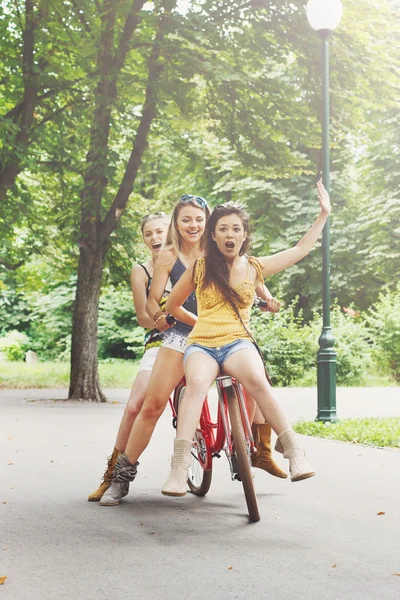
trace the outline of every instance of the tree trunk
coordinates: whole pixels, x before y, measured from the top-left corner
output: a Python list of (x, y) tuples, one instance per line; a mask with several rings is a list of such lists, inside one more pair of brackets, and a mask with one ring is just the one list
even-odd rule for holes
[(69, 399), (87, 400), (99, 402), (106, 402), (106, 397), (101, 389), (98, 374), (98, 364), (97, 355), (98, 343), (97, 339), (98, 325), (98, 310), (103, 266), (105, 253), (104, 248), (96, 252), (82, 244), (80, 251), (77, 285), (73, 319), (71, 361), (71, 369), (69, 395)]

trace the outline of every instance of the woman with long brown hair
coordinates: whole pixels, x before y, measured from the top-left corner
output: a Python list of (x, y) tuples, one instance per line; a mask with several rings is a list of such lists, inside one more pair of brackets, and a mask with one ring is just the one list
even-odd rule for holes
[(182, 277), (167, 300), (166, 310), (183, 321), (190, 320), (182, 304), (187, 295), (196, 290), (199, 318), (189, 337), (184, 359), (186, 390), (180, 409), (170, 475), (162, 490), (165, 495), (181, 496), (186, 494), (186, 485), (193, 437), (198, 424), (204, 397), (222, 367), (226, 374), (234, 377), (255, 399), (264, 417), (278, 436), (276, 449), (289, 459), (289, 468), (292, 481), (299, 481), (316, 475), (309, 464), (293, 430), (281, 409), (265, 376), (263, 361), (257, 351), (248, 328), (256, 283), (295, 264), (309, 253), (320, 235), (330, 212), (329, 196), (322, 184), (318, 183), (318, 198), (320, 206), (320, 213), (315, 222), (295, 247), (270, 256), (256, 258), (246, 256), (250, 241), (248, 216), (242, 206), (229, 203), (216, 206), (208, 222), (206, 236), (206, 253)]

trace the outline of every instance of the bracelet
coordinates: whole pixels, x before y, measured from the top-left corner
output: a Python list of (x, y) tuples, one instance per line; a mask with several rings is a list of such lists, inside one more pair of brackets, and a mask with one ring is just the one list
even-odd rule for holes
[(165, 312), (161, 310), (159, 311), (157, 311), (153, 317), (153, 322), (155, 323), (158, 319), (159, 317), (164, 316), (165, 316)]

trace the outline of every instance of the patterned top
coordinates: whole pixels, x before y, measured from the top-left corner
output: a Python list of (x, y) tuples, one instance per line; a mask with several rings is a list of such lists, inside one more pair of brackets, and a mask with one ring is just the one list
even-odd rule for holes
[[(183, 274), (186, 270), (185, 266), (182, 262), (178, 256), (171, 270), (170, 275), (171, 286), (174, 287)], [(182, 306), (187, 310), (197, 316), (197, 303), (196, 296), (195, 292), (192, 292), (185, 301)], [(177, 321), (173, 329), (176, 332), (178, 332), (186, 336), (193, 330), (191, 326), (180, 321)]]
[[(144, 340), (144, 351), (145, 353), (148, 349), (161, 346), (162, 342), (162, 332), (159, 332), (156, 328), (146, 330)], [(139, 264), (144, 270), (148, 278), (148, 281), (146, 287), (146, 296), (148, 297), (149, 290), (151, 285), (152, 279), (151, 275), (143, 264)], [(164, 294), (160, 301), (160, 309), (164, 310), (165, 305), (168, 293), (167, 291), (164, 291)]]
[[(204, 289), (202, 287), (205, 270), (205, 260), (201, 257), (196, 264), (194, 280), (197, 287), (196, 293), (198, 306), (198, 320), (188, 339), (188, 345), (196, 343), (213, 348), (220, 347), (231, 343), (239, 339), (251, 339), (232, 307), (227, 303), (222, 294), (213, 284)], [(260, 263), (255, 257), (248, 257), (248, 268), (246, 278), (235, 287), (236, 292), (240, 295), (241, 299), (237, 309), (247, 330), (249, 327), (251, 308), (254, 301), (255, 285), (251, 278), (251, 266), (256, 270), (256, 281), (264, 282)]]

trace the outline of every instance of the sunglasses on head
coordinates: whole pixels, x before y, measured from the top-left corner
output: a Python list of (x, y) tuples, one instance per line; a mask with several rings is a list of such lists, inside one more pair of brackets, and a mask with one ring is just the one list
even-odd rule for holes
[(223, 203), (216, 206), (214, 210), (219, 211), (217, 210), (222, 210), (228, 208), (238, 209), (239, 210), (244, 211), (246, 210), (244, 206), (242, 204), (231, 202), (225, 202), (227, 203)]
[(190, 195), (190, 194), (181, 195), (180, 202), (184, 203), (192, 201), (195, 201), (200, 207), (204, 209), (208, 204), (206, 200), (203, 198), (199, 196)]
[(145, 221), (150, 218), (157, 218), (166, 217), (166, 213), (159, 211), (160, 212), (150, 213), (146, 215), (141, 218), (141, 222)]

